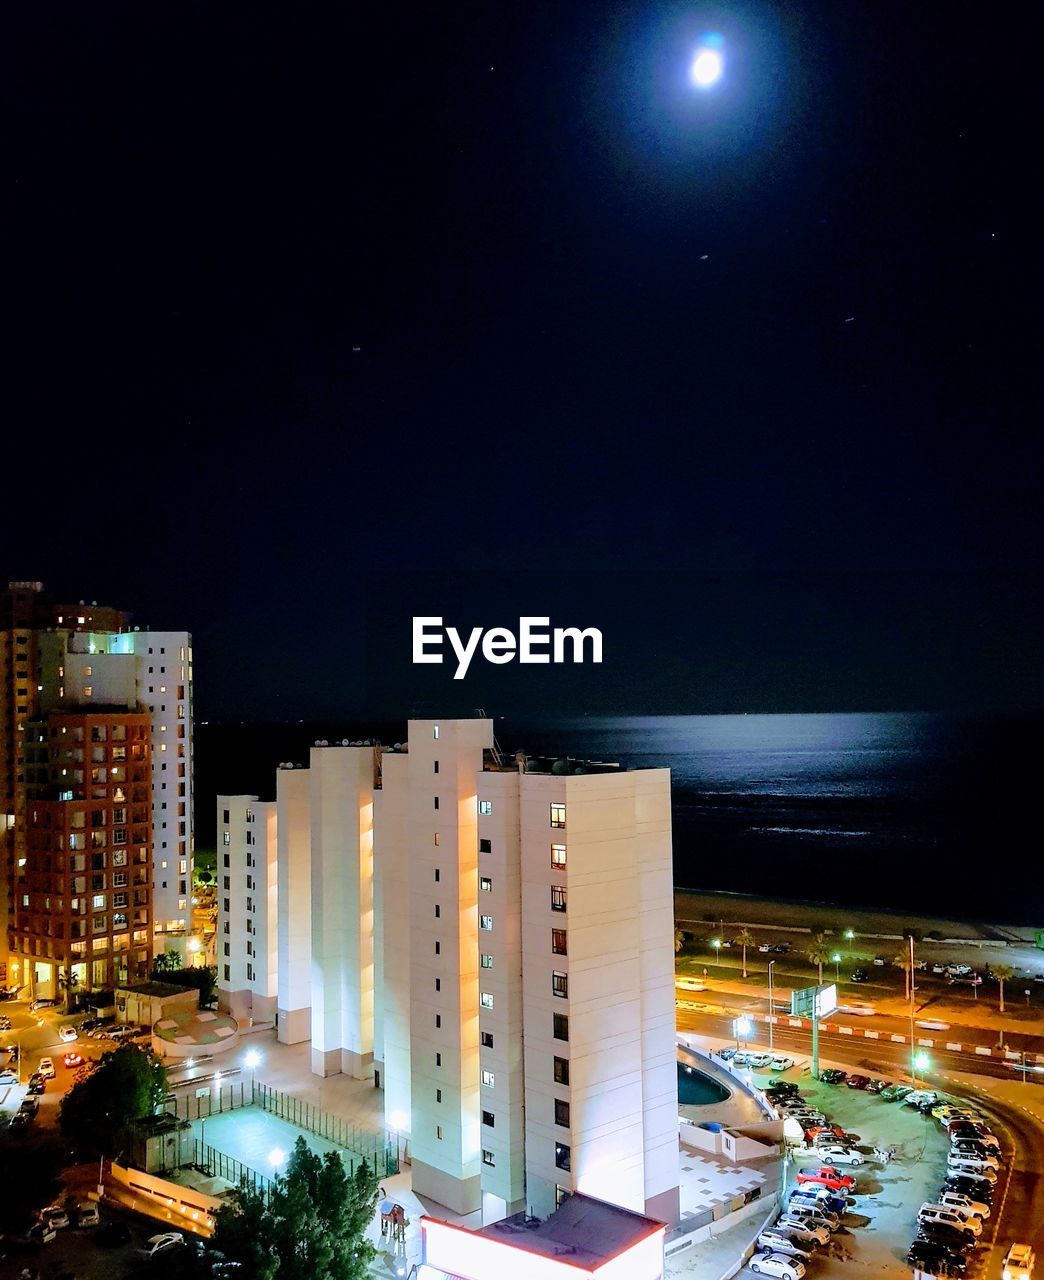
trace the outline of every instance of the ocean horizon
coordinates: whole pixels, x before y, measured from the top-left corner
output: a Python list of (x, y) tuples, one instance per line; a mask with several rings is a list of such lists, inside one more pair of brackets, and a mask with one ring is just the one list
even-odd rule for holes
[[(534, 721), (497, 716), (493, 728), (502, 751), (616, 761), (627, 768), (668, 767), (672, 774), (675, 887), (861, 906), (1020, 924), (1044, 923), (1044, 886), (1037, 871), (1037, 844), (1026, 848), (1027, 834), (1036, 830), (1037, 750), (1044, 717), (929, 713), (809, 713), (693, 716), (586, 716)], [(286, 759), (303, 760), (314, 738), (373, 736), (387, 742), (402, 740), (406, 722), (331, 725), (241, 726), (199, 725), (197, 732), (197, 796), (201, 806), (219, 792), (273, 794), (275, 764)], [(200, 848), (213, 842), (213, 814), (196, 807)]]

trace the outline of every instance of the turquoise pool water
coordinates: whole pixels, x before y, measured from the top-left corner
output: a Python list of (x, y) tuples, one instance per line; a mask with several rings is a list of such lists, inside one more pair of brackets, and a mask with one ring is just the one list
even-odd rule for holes
[(679, 1103), (686, 1105), (704, 1105), (722, 1102), (730, 1096), (729, 1091), (714, 1079), (695, 1068), (678, 1062), (677, 1066), (678, 1076), (678, 1093)]

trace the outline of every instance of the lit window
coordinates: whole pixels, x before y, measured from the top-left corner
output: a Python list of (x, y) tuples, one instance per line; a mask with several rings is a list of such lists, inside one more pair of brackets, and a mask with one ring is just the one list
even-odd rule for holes
[(567, 901), (566, 888), (559, 886), (551, 886), (551, 910), (558, 912), (565, 912)]
[(487, 800), (480, 800), (478, 806), (478, 811), (481, 816), (489, 816), (492, 812), (492, 802)]
[(566, 974), (558, 971), (554, 971), (552, 977), (552, 988), (554, 996), (565, 998), (568, 994), (568, 979)]
[(567, 1171), (570, 1171), (570, 1146), (560, 1143), (555, 1143), (555, 1163), (557, 1168)]
[(490, 931), (493, 927), (493, 919), (492, 915), (480, 915), (480, 930)]
[(93, 687), (90, 685), (84, 685), (83, 688), (83, 695), (85, 698), (89, 698), (93, 696)]
[(230, 846), (230, 832), (226, 830), (223, 833), (223, 846)]
[(565, 828), (566, 822), (566, 808), (564, 803), (553, 803), (550, 804), (550, 824), (552, 828)]
[(551, 844), (551, 865), (553, 869), (560, 869), (565, 868), (567, 864), (566, 855), (566, 846), (561, 844)]
[(433, 729), (433, 738), (438, 741), (440, 734), (440, 727), (436, 724)]
[(552, 954), (563, 955), (567, 955), (567, 934), (565, 929), (552, 929)]
[(480, 877), (480, 891), (487, 892), (491, 892), (492, 888), (492, 882), (490, 877)]
[(88, 678), (92, 677), (93, 673), (93, 669), (90, 665), (83, 668), (83, 674), (84, 678)]
[(482, 1008), (491, 1009), (494, 1007), (494, 998), (492, 994), (493, 993), (483, 992), (480, 995), (480, 1004)]
[(485, 969), (491, 969), (493, 966), (493, 956), (488, 954), (481, 954), (481, 967)]
[(487, 1070), (482, 1070), (482, 1085), (489, 1088), (495, 1087), (495, 1076), (494, 1072)]
[(437, 831), (434, 835), (434, 845), (437, 847), (440, 843), (440, 835)]

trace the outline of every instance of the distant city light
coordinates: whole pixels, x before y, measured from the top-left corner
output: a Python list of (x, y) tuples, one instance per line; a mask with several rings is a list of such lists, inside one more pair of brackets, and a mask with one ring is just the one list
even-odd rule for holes
[(690, 69), (690, 78), (695, 86), (702, 89), (711, 88), (723, 75), (724, 62), (721, 50), (722, 40), (717, 36), (705, 36), (695, 54)]

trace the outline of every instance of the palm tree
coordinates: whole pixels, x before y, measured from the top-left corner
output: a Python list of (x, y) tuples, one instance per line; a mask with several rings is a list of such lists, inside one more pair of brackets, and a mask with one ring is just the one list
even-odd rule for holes
[(999, 1012), (1003, 1014), (1005, 1011), (1004, 996), (1004, 983), (1015, 977), (1015, 970), (1011, 966), (1005, 965), (999, 965), (991, 967), (991, 976), (999, 985)]
[(741, 977), (748, 978), (747, 963), (747, 948), (754, 944), (755, 940), (754, 936), (749, 928), (744, 927), (736, 935), (734, 941), (740, 945), (742, 950), (742, 972)]
[(80, 982), (79, 975), (71, 969), (67, 969), (58, 975), (57, 984), (60, 990), (64, 993), (66, 1005), (66, 1013), (71, 1012), (74, 993)]
[(813, 964), (817, 966), (818, 972), (818, 981), (821, 986), (823, 982), (823, 964), (828, 957), (829, 953), (825, 934), (821, 931), (816, 931), (811, 934), (806, 952), (807, 959)]
[(674, 933), (674, 949), (676, 955), (680, 953), (684, 946), (685, 942), (685, 932), (677, 928)]
[(893, 964), (902, 969), (904, 973), (905, 984), (904, 987), (904, 998), (910, 999), (910, 985), (912, 972), (909, 951), (904, 951), (895, 956), (893, 960)]

